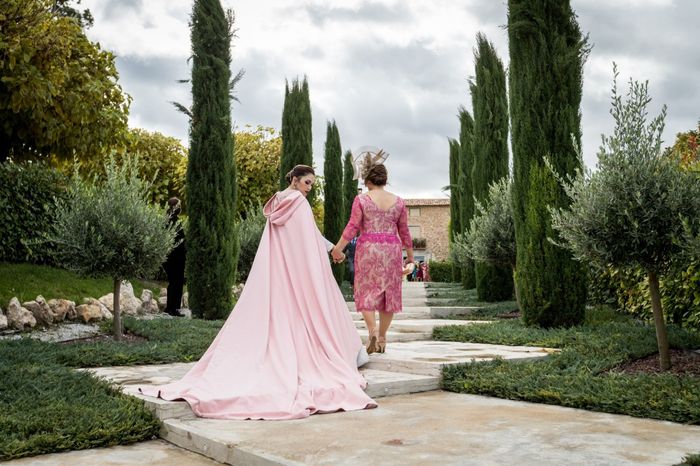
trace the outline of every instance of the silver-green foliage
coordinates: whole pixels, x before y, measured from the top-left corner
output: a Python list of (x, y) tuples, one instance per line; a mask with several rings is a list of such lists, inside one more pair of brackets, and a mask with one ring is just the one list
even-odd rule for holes
[(238, 281), (246, 281), (252, 267), (266, 223), (266, 219), (261, 205), (258, 203), (250, 205), (246, 210), (246, 217), (239, 222), (238, 228), (240, 247), (237, 270), (238, 277)]
[(618, 92), (617, 85), (617, 68), (612, 91), (612, 114), (615, 121), (613, 136), (603, 136), (598, 158), (597, 171), (579, 172), (576, 177), (563, 181), (566, 192), (573, 202), (569, 208), (551, 209), (553, 226), (560, 236), (562, 245), (571, 250), (577, 259), (603, 266), (610, 265), (626, 267), (638, 266), (655, 273), (663, 273), (674, 255), (681, 252), (682, 245), (679, 241), (684, 232), (684, 219), (697, 219), (700, 215), (700, 176), (691, 172), (681, 170), (676, 160), (662, 156), (661, 139), (666, 112), (665, 105), (660, 114), (647, 123), (648, 84), (630, 80), (630, 87), (625, 100)]
[(138, 178), (138, 163), (136, 158), (126, 158), (119, 167), (112, 158), (105, 165), (106, 179), (98, 183), (82, 178), (75, 172), (67, 199), (57, 204), (54, 231), (51, 239), (56, 243), (61, 265), (82, 275), (96, 277), (110, 277), (116, 280), (123, 280), (137, 277), (146, 278), (155, 274), (175, 244), (175, 228), (169, 225), (168, 218), (164, 209), (149, 202), (150, 183)]
[(501, 179), (489, 185), (488, 196), (484, 203), (476, 201), (475, 206), (476, 212), (470, 223), (470, 227), (464, 238), (466, 253), (473, 260), (494, 265), (515, 267), (516, 257), (516, 246), (511, 197), (511, 181), (506, 178)]

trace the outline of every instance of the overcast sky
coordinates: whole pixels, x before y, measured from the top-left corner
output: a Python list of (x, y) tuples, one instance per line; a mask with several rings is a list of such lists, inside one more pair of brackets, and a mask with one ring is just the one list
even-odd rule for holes
[[(461, 104), (472, 110), (467, 80), (474, 73), (473, 54), (476, 32), (483, 31), (494, 44), (507, 67), (506, 0), (335, 0), (222, 0), (223, 6), (235, 9), (237, 34), (233, 44), (233, 72), (243, 68), (246, 74), (236, 90), (241, 103), (234, 103), (232, 117), (237, 129), (246, 125), (280, 127), (285, 80), (308, 76), (312, 109), (315, 165), (322, 170), (326, 120), (336, 119), (344, 149), (376, 144), (389, 152), (390, 189), (405, 197), (446, 197), (441, 188), (448, 184), (448, 137), (458, 137), (457, 111)], [(593, 49), (585, 66), (583, 112), (583, 148), (586, 165), (594, 168), (601, 133), (609, 134), (613, 123), (609, 111), (613, 61), (618, 63), (622, 85), (630, 78), (650, 81), (651, 115), (656, 115), (663, 103), (669, 107), (664, 138), (669, 145), (677, 132), (694, 128), (700, 116), (700, 101), (697, 90), (700, 79), (700, 54), (696, 48), (700, 0), (571, 0), (583, 32), (589, 34)], [(190, 34), (188, 26), (192, 0), (83, 0), (80, 7), (90, 9), (96, 20), (88, 36), (116, 54), (122, 88), (132, 96), (129, 125), (176, 136), (187, 145), (188, 119), (173, 108), (169, 101), (190, 102), (189, 87), (175, 80), (189, 77)]]

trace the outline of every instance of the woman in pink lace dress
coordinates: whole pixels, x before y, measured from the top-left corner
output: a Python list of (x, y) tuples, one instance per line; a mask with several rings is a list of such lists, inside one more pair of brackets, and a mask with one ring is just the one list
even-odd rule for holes
[[(359, 195), (354, 199), (350, 219), (332, 253), (335, 258), (341, 258), (340, 253), (348, 242), (359, 233), (355, 254), (355, 274), (354, 297), (357, 311), (362, 312), (369, 334), (368, 353), (377, 352), (384, 353), (386, 346), (386, 335), (394, 315), (402, 310), (401, 286), (402, 282), (402, 248), (407, 249), (407, 263), (412, 263), (414, 259), (411, 238), (407, 222), (407, 210), (402, 198), (383, 189), (387, 182), (387, 170), (383, 164), (366, 163), (361, 175), (369, 192)], [(375, 311), (380, 313), (380, 324), (377, 330)]]

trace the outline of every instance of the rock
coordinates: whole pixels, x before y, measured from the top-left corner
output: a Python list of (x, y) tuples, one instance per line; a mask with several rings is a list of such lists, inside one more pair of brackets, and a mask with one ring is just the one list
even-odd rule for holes
[(181, 308), (185, 309), (189, 309), (188, 294), (188, 292), (185, 292), (182, 297), (181, 304)]
[(144, 289), (141, 296), (141, 300), (142, 304), (139, 310), (139, 314), (154, 314), (159, 312), (159, 303), (153, 298), (153, 294), (150, 290)]
[(40, 295), (33, 301), (29, 301), (22, 304), (22, 306), (31, 312), (35, 318), (36, 322), (44, 326), (49, 326), (58, 320), (43, 297)]
[(140, 298), (142, 302), (146, 302), (151, 300), (152, 298), (153, 300), (153, 293), (152, 291), (147, 289), (143, 289), (142, 293)]
[(92, 322), (100, 321), (104, 319), (102, 310), (100, 306), (95, 304), (81, 304), (75, 308), (78, 317), (85, 323)]
[(98, 306), (100, 310), (101, 315), (103, 320), (109, 320), (113, 318), (112, 312), (100, 301), (93, 298), (84, 298), (84, 303), (90, 305)]
[(7, 311), (8, 326), (17, 330), (22, 330), (26, 327), (32, 327), (36, 326), (36, 320), (33, 314), (28, 310), (21, 306), (17, 298), (13, 297), (10, 302)]
[(7, 328), (8, 326), (8, 320), (7, 318), (2, 311), (1, 307), (0, 310), (0, 330), (3, 330)]
[(165, 310), (167, 303), (167, 288), (161, 288), (159, 297), (157, 301), (158, 301), (158, 305), (159, 309), (161, 312)]
[[(133, 295), (133, 288), (129, 282), (122, 282), (122, 287), (120, 290), (120, 311), (122, 315), (135, 315), (139, 314), (139, 310), (141, 307), (142, 302)], [(110, 312), (114, 313), (113, 304), (113, 293), (108, 294), (98, 299)]]
[(70, 320), (74, 320), (77, 316), (75, 309), (75, 302), (64, 299), (51, 299), (47, 303), (55, 317), (56, 321)]

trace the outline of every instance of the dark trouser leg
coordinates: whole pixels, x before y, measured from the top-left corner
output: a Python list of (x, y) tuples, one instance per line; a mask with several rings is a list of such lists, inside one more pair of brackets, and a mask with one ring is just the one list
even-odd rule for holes
[(181, 306), (183, 291), (184, 280), (179, 278), (175, 278), (168, 282), (167, 291), (167, 299), (165, 312), (169, 314), (177, 314), (177, 311)]

